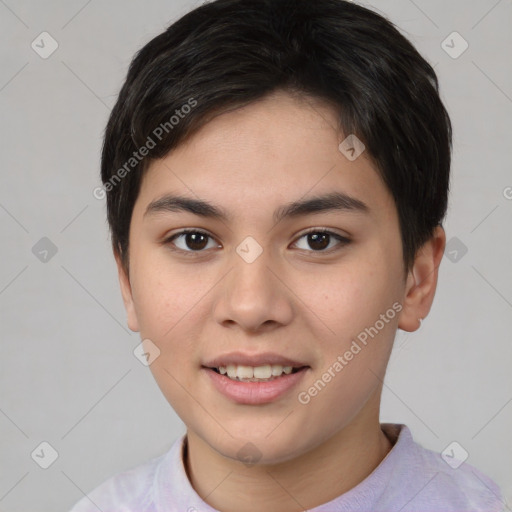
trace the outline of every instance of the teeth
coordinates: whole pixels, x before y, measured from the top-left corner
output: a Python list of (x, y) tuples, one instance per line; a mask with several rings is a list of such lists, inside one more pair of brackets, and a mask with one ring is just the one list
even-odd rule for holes
[(249, 379), (253, 378), (254, 374), (253, 372), (253, 368), (254, 367), (238, 365), (240, 366), (237, 366), (236, 376), (240, 378), (241, 379)]
[(255, 367), (253, 371), (253, 376), (256, 378), (263, 379), (267, 379), (271, 377), (272, 375), (272, 369), (271, 365), (265, 365), (263, 366)]
[(283, 374), (288, 374), (292, 373), (293, 367), (291, 366), (273, 365), (267, 364), (261, 366), (255, 367), (240, 365), (234, 365), (220, 366), (218, 370), (220, 374), (225, 375), (234, 380), (248, 380), (252, 381), (263, 380), (270, 380)]
[(271, 367), (272, 375), (274, 376), (280, 376), (283, 370), (283, 366), (281, 365), (272, 365)]

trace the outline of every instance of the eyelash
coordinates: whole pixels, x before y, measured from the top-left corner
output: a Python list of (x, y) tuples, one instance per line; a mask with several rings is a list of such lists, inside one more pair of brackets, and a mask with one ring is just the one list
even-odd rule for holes
[[(208, 251), (204, 249), (199, 251), (185, 250), (176, 247), (171, 243), (177, 238), (189, 234), (198, 234), (203, 235), (212, 239), (214, 238), (208, 233), (199, 229), (185, 229), (174, 234), (162, 242), (164, 245), (168, 245), (172, 251), (180, 252), (188, 256), (193, 256)], [(311, 250), (305, 251), (310, 253), (329, 254), (340, 248), (349, 244), (351, 240), (327, 229), (323, 228), (311, 228), (311, 229), (301, 234), (297, 239), (297, 241), (309, 234), (324, 234), (329, 235), (336, 239), (339, 242), (338, 246), (330, 249), (317, 251)]]

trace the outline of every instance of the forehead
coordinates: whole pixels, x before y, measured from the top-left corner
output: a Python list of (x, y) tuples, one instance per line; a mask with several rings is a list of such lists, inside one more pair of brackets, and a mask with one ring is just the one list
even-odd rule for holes
[(334, 193), (345, 195), (347, 200), (366, 205), (366, 213), (378, 217), (395, 205), (373, 163), (365, 151), (352, 162), (338, 146), (350, 134), (343, 134), (339, 128), (336, 112), (324, 102), (310, 98), (297, 98), (284, 93), (276, 93), (264, 99), (237, 110), (224, 113), (216, 117), (162, 159), (152, 162), (144, 176), (136, 208), (140, 215), (144, 215), (150, 205), (170, 194), (223, 206), (219, 210), (228, 217), (239, 209), (265, 212), (273, 217), (283, 213), (276, 208), (298, 201)]

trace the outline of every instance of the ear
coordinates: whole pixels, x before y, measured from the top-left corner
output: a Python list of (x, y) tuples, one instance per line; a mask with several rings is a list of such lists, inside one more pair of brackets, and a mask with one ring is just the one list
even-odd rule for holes
[(128, 274), (123, 264), (119, 253), (115, 251), (115, 257), (122, 296), (127, 315), (127, 322), (129, 329), (135, 332), (139, 332), (139, 328), (137, 316), (133, 298), (131, 286)]
[(399, 317), (398, 328), (410, 332), (416, 331), (421, 326), (421, 322), (428, 314), (432, 305), (437, 285), (438, 273), (439, 266), (443, 255), (446, 243), (446, 238), (445, 231), (439, 224), (435, 229), (433, 236), (417, 251), (413, 267), (409, 272), (407, 278), (404, 292), (403, 307)]

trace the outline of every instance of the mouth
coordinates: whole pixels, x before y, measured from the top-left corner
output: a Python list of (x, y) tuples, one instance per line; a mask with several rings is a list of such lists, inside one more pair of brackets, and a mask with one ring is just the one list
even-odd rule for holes
[(310, 367), (306, 366), (287, 366), (276, 364), (267, 364), (256, 366), (229, 364), (225, 366), (203, 367), (234, 381), (243, 382), (267, 382), (279, 379), (286, 375), (295, 374)]
[(203, 366), (202, 371), (208, 380), (219, 393), (232, 402), (245, 405), (261, 405), (266, 404), (289, 397), (293, 390), (298, 388), (311, 367), (302, 365), (297, 366), (274, 364), (263, 364), (259, 363), (258, 366), (252, 366), (233, 364), (214, 366)]
[(291, 359), (278, 353), (270, 352), (251, 353), (238, 351), (224, 354), (203, 362), (201, 368), (202, 373), (215, 390), (233, 403), (249, 405), (261, 405), (290, 397), (293, 390), (297, 388), (312, 368), (303, 361)]

